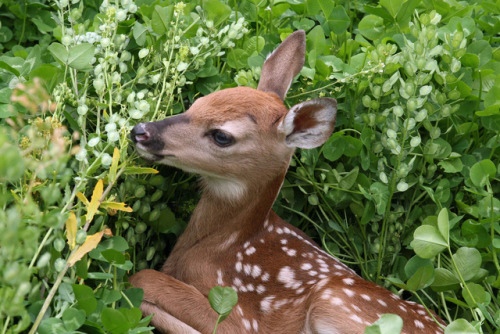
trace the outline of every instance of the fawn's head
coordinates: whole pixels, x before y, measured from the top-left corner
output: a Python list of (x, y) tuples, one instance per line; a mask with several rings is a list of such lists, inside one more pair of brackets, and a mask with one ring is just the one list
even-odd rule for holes
[(244, 87), (226, 89), (198, 99), (187, 112), (157, 122), (141, 123), (135, 126), (131, 134), (140, 154), (147, 159), (199, 174), (203, 177), (205, 186), (216, 195), (227, 198), (240, 198), (249, 188), (258, 187), (269, 182), (286, 171), (293, 151), (296, 147), (305, 148), (314, 148), (324, 143), (333, 131), (336, 113), (336, 100), (328, 98), (315, 99), (295, 105), (289, 111), (282, 103), (293, 79), (303, 67), (305, 56), (305, 35), (303, 31), (297, 31), (289, 36), (266, 60), (261, 71), (261, 77), (257, 90)]

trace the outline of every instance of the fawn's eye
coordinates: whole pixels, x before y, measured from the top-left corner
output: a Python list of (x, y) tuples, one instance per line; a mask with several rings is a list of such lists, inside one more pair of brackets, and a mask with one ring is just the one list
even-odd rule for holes
[(232, 145), (235, 141), (234, 137), (227, 133), (220, 130), (211, 130), (209, 134), (217, 145), (221, 147), (226, 147)]

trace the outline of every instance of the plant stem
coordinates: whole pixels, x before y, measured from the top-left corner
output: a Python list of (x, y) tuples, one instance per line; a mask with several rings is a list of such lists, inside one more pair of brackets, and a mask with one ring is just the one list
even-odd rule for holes
[(212, 334), (215, 334), (217, 329), (218, 324), (221, 322), (221, 317), (222, 317), (220, 314), (217, 320)]

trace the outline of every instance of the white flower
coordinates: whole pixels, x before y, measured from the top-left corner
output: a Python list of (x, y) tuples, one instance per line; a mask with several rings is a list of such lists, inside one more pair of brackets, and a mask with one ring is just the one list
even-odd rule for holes
[(130, 117), (134, 119), (141, 119), (143, 117), (143, 113), (140, 111), (136, 109), (130, 109), (129, 112)]
[(112, 132), (116, 130), (116, 128), (117, 128), (115, 123), (108, 123), (105, 127), (105, 131), (109, 133), (110, 132)]
[(200, 43), (203, 45), (208, 45), (209, 43), (209, 38), (207, 37), (204, 37), (200, 38)]
[(197, 47), (190, 47), (190, 50), (191, 54), (196, 55), (199, 53), (199, 48)]
[(80, 150), (77, 154), (76, 152), (75, 158), (79, 161), (85, 161), (86, 159), (87, 154), (87, 150), (83, 148), (80, 148)]
[(127, 102), (129, 103), (133, 103), (135, 99), (135, 94), (136, 96), (135, 92), (131, 92), (127, 97)]
[(116, 131), (112, 131), (108, 133), (108, 142), (114, 142), (118, 140), (119, 140), (120, 136), (118, 132)]
[(102, 38), (100, 44), (101, 42), (101, 46), (105, 48), (109, 46), (110, 44), (110, 39), (106, 37), (107, 38)]
[(138, 93), (137, 94), (137, 99), (142, 100), (144, 98), (145, 94), (145, 93), (146, 92), (142, 91)]
[(117, 113), (113, 113), (115, 114), (112, 114), (109, 118), (108, 122), (111, 123), (115, 123), (119, 121), (120, 117)]
[(122, 128), (127, 125), (127, 120), (123, 118), (121, 118), (118, 122), (119, 126)]
[(103, 166), (110, 166), (112, 162), (112, 157), (107, 153), (103, 153), (103, 155), (101, 157), (101, 162)]
[(145, 113), (146, 112), (148, 112), (150, 108), (150, 106), (148, 102), (144, 100), (142, 100), (135, 103), (136, 108)]
[(421, 138), (417, 136), (415, 137), (413, 137), (410, 142), (410, 146), (413, 147), (417, 147), (421, 142)]
[(67, 35), (65, 35), (64, 37), (63, 35), (61, 42), (62, 40), (62, 44), (67, 46), (68, 45), (70, 44), (72, 40), (71, 36)]
[(136, 7), (138, 6), (133, 3), (131, 3), (128, 8), (128, 11), (133, 14), (137, 11), (138, 8)]
[(157, 75), (153, 75), (151, 78), (152, 83), (154, 83), (154, 84), (158, 83), (161, 77), (161, 74), (155, 74)]
[(387, 132), (387, 136), (390, 138), (396, 138), (397, 136), (397, 135), (396, 131), (392, 130), (393, 129), (388, 129)]
[(124, 7), (128, 7), (130, 5), (131, 1), (132, 0), (121, 0), (121, 5)]
[(93, 80), (93, 85), (96, 90), (98, 91), (102, 91), (104, 88), (104, 81), (100, 78)]
[(188, 68), (188, 64), (184, 62), (180, 62), (177, 67), (177, 71), (180, 72), (181, 72), (187, 69)]
[(415, 120), (418, 122), (422, 122), (427, 116), (427, 110), (425, 109), (421, 109), (423, 110), (419, 111), (415, 117)]
[(381, 172), (379, 176), (380, 180), (384, 183), (387, 184), (388, 182), (388, 178), (385, 172)]
[(124, 21), (126, 18), (127, 12), (125, 10), (121, 9), (116, 12), (116, 18), (120, 23), (120, 21)]
[(116, 84), (120, 83), (121, 79), (121, 77), (119, 73), (117, 72), (113, 72), (112, 77), (112, 82)]
[(124, 62), (120, 62), (119, 65), (119, 69), (121, 73), (125, 73), (127, 70), (127, 66)]
[(91, 139), (90, 139), (87, 144), (90, 147), (94, 147), (100, 142), (100, 138), (99, 137), (95, 137)]
[(406, 182), (402, 181), (400, 181), (397, 186), (397, 190), (401, 192), (403, 192), (407, 190), (409, 186), (408, 185)]
[(87, 111), (88, 111), (88, 107), (85, 105), (82, 105), (78, 106), (77, 110), (78, 114), (82, 116), (86, 115)]
[(138, 54), (139, 58), (141, 58), (141, 59), (145, 57), (149, 54), (149, 50), (146, 48), (144, 48), (140, 50)]

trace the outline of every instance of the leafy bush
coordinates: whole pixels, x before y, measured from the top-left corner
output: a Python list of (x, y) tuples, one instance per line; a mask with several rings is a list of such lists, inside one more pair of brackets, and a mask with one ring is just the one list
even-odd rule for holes
[(130, 127), (142, 120), (155, 120), (184, 111), (197, 96), (235, 85), (256, 86), (264, 59), (292, 30), (303, 29), (307, 32), (306, 64), (285, 103), (289, 104), (318, 96), (334, 96), (339, 102), (337, 130), (322, 148), (298, 152), (274, 210), (316, 239), (331, 253), (356, 269), (362, 276), (433, 308), (450, 324), (446, 332), (494, 332), (500, 325), (498, 294), (500, 266), (497, 253), (500, 248), (499, 202), (500, 54), (499, 44), (500, 6), (494, 1), (467, 3), (436, 1), (325, 1), (321, 0), (268, 2), (207, 0), (189, 3), (145, 0), (98, 1), (3, 1), (0, 7), (4, 13), (0, 33), (0, 200), (0, 325), (3, 333), (38, 332), (142, 332), (152, 330), (138, 309), (143, 291), (129, 287), (126, 277), (137, 270), (160, 265), (183, 229), (198, 197), (195, 178), (170, 168), (142, 167), (128, 141)]

